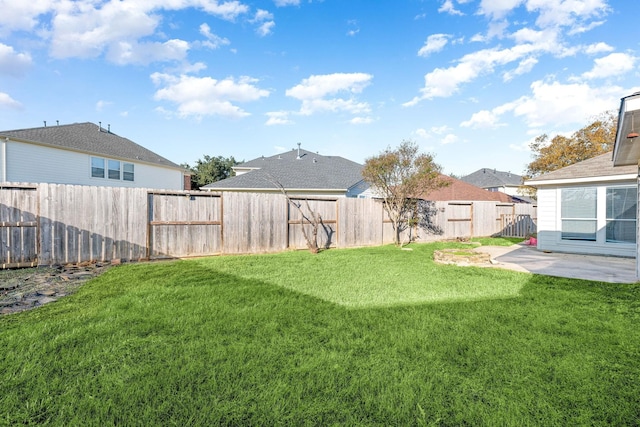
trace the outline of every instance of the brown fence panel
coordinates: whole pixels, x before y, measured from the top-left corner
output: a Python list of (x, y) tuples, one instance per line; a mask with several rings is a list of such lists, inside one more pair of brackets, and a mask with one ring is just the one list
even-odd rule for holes
[(223, 197), (224, 208), (223, 223), (223, 253), (235, 254), (277, 252), (287, 249), (287, 202), (285, 196), (280, 194), (269, 194), (224, 192)]
[(38, 245), (38, 207), (37, 188), (33, 186), (22, 186), (2, 185), (0, 189), (0, 268), (32, 267), (37, 265)]
[[(288, 247), (292, 249), (306, 249), (307, 245), (302, 228), (303, 226), (308, 236), (312, 239), (312, 226), (309, 220), (312, 220), (310, 212), (313, 212), (321, 217), (321, 222), (317, 230), (317, 242), (319, 248), (328, 248), (337, 246), (338, 210), (338, 203), (337, 199), (291, 198), (291, 203), (288, 204), (288, 215), (287, 219), (288, 231)], [(303, 219), (303, 213), (306, 218), (308, 219)]]
[(222, 199), (220, 195), (202, 192), (179, 193), (148, 191), (148, 244), (149, 258), (164, 258), (211, 255), (218, 254), (222, 251)]
[(146, 215), (147, 209), (146, 190), (137, 188), (99, 187), (55, 184), (39, 184), (40, 216), (40, 246), (39, 261), (41, 265), (119, 260), (136, 260), (146, 258)]
[(382, 202), (377, 200), (367, 199), (342, 198), (338, 200), (338, 236), (337, 240), (340, 247), (371, 246), (383, 244), (383, 226), (382, 222), (383, 214)]
[(447, 224), (445, 234), (449, 238), (469, 238), (474, 236), (473, 224), (474, 202), (448, 202), (445, 211)]

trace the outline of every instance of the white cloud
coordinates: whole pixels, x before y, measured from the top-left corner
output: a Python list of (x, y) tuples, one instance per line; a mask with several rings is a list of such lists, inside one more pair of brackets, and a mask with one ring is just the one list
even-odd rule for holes
[(264, 124), (268, 126), (279, 125), (283, 125), (295, 123), (289, 118), (289, 112), (283, 111), (279, 111), (277, 112), (270, 112), (266, 113), (268, 119)]
[(433, 53), (440, 51), (445, 47), (448, 42), (450, 35), (446, 34), (433, 34), (428, 37), (424, 45), (418, 52), (418, 56), (426, 57)]
[(317, 99), (340, 92), (348, 92), (354, 94), (361, 93), (364, 88), (369, 85), (373, 77), (372, 75), (363, 73), (336, 73), (324, 75), (313, 75), (308, 78), (303, 80), (301, 83), (286, 91), (286, 95), (300, 100)]
[(269, 12), (265, 10), (259, 8), (251, 21), (251, 22), (258, 23), (256, 22), (261, 22), (269, 20), (273, 20), (273, 15)]
[[(550, 54), (559, 57), (571, 56), (586, 50), (592, 51), (607, 49), (607, 45), (599, 44), (589, 46), (569, 45), (562, 39), (565, 35), (589, 29), (600, 22), (602, 17), (610, 12), (606, 0), (481, 0), (477, 13), (489, 17), (488, 30), (485, 35), (476, 34), (470, 40), (487, 42), (495, 37), (507, 37), (515, 43), (510, 47), (496, 47), (480, 50), (464, 55), (453, 66), (436, 68), (426, 73), (424, 86), (414, 98), (402, 105), (411, 107), (423, 100), (428, 100), (438, 97), (449, 97), (460, 91), (463, 85), (470, 83), (480, 76), (495, 73), (497, 67), (503, 67), (514, 62), (520, 62), (515, 70), (502, 70), (503, 78), (507, 81), (517, 75), (529, 72), (543, 54)], [(506, 33), (509, 26), (508, 15), (518, 8), (524, 8), (535, 18), (536, 26), (529, 24), (511, 34)], [(441, 11), (455, 12), (454, 0), (446, 0), (441, 7)], [(431, 50), (425, 47), (425, 55)]]
[(169, 40), (163, 43), (157, 42), (142, 43), (121, 41), (111, 46), (107, 53), (107, 59), (112, 62), (119, 65), (132, 64), (140, 64), (144, 65), (155, 62), (162, 61), (180, 61), (185, 59), (190, 46), (185, 40), (173, 40)]
[[(124, 50), (134, 52), (130, 62), (137, 63), (165, 60), (172, 61), (176, 59), (176, 41), (150, 41), (146, 39), (154, 36), (162, 38), (162, 34), (157, 31), (162, 18), (161, 10), (179, 10), (192, 7), (222, 19), (233, 20), (240, 15), (249, 12), (249, 7), (237, 1), (197, 0), (151, 0), (138, 2), (110, 0), (104, 3), (90, 1), (62, 2), (57, 4), (51, 22), (50, 38), (51, 42), (51, 55), (55, 58), (79, 57), (86, 58), (99, 56), (105, 52), (116, 52)], [(121, 63), (127, 63), (124, 56), (112, 53), (109, 58), (116, 58)], [(224, 43), (225, 39), (216, 38), (209, 40), (210, 44)], [(139, 58), (135, 53), (139, 48), (141, 52)], [(163, 52), (167, 54), (166, 58), (159, 57)], [(131, 45), (134, 49), (126, 49)], [(149, 56), (149, 50), (154, 52)]]
[(581, 77), (589, 80), (599, 78), (604, 78), (621, 75), (633, 70), (637, 61), (637, 58), (625, 53), (613, 53), (604, 57), (595, 59), (593, 68), (590, 71), (583, 73)]
[(477, 129), (478, 128), (496, 128), (500, 126), (499, 120), (499, 116), (493, 112), (488, 110), (481, 110), (481, 111), (474, 113), (470, 119), (459, 124), (461, 127), (465, 127)]
[(275, 22), (271, 21), (269, 21), (262, 24), (256, 29), (256, 33), (259, 35), (263, 37), (268, 35), (272, 33), (275, 26)]
[[(358, 116), (350, 121), (354, 123), (362, 122), (368, 118), (362, 118), (372, 111), (368, 103), (358, 101), (355, 96), (363, 91), (365, 87), (369, 85), (373, 77), (372, 75), (363, 73), (335, 73), (326, 75), (313, 75), (303, 81), (299, 84), (287, 90), (285, 94), (302, 102), (300, 109), (293, 114), (308, 116), (318, 113), (327, 112), (337, 113), (341, 112)], [(346, 97), (340, 97), (343, 93)]]
[(25, 75), (28, 70), (32, 65), (32, 57), (27, 53), (19, 53), (14, 50), (13, 47), (0, 43), (0, 75), (7, 75), (15, 77), (21, 77)]
[(454, 134), (450, 134), (452, 133), (448, 134), (443, 138), (440, 141), (441, 144), (444, 145), (452, 144), (458, 141), (460, 139)]
[(423, 128), (418, 128), (412, 133), (419, 137), (425, 139), (431, 138), (431, 136), (427, 130)]
[(0, 107), (17, 110), (22, 109), (22, 104), (15, 100), (9, 95), (3, 92), (0, 92)]
[(491, 73), (496, 65), (503, 65), (518, 59), (535, 49), (528, 44), (509, 49), (485, 49), (464, 56), (457, 65), (447, 68), (437, 68), (431, 72), (425, 75), (425, 87), (420, 90), (421, 95), (402, 105), (407, 106), (414, 106), (422, 100), (438, 97), (448, 97), (459, 91), (460, 86), (473, 80), (483, 73)]
[(452, 130), (451, 129), (450, 127), (446, 125), (441, 125), (443, 126), (432, 127), (430, 128), (430, 132), (437, 135), (442, 135)]
[(522, 4), (525, 0), (481, 0), (478, 12), (479, 14), (489, 16), (492, 20), (503, 19), (507, 15), (514, 9)]
[(510, 111), (515, 117), (523, 117), (528, 127), (547, 129), (551, 127), (575, 124), (583, 125), (589, 118), (611, 109), (618, 105), (620, 98), (631, 91), (615, 86), (602, 86), (592, 87), (585, 83), (564, 84), (554, 81), (550, 82), (536, 81), (531, 84), (531, 95), (523, 96), (516, 100), (498, 107), (492, 110), (493, 114), (501, 115)]
[(274, 4), (278, 7), (293, 6), (297, 6), (300, 4), (300, 0), (274, 0)]
[(250, 22), (255, 23), (261, 23), (256, 30), (257, 34), (262, 37), (266, 36), (272, 33), (275, 26), (275, 22), (273, 20), (273, 15), (269, 12), (265, 10), (258, 9), (254, 17)]
[(588, 54), (596, 54), (606, 52), (610, 52), (614, 50), (614, 48), (606, 43), (602, 42), (592, 44), (585, 47), (584, 51)]
[(113, 104), (113, 103), (109, 101), (99, 100), (96, 104), (96, 111), (100, 112), (101, 111), (106, 107)]
[(224, 45), (229, 45), (230, 41), (226, 38), (223, 38), (217, 35), (212, 33), (210, 28), (208, 24), (202, 23), (199, 29), (201, 34), (206, 37), (206, 41), (202, 43), (202, 45), (212, 49), (216, 49)]
[(438, 12), (443, 13), (447, 13), (453, 15), (464, 15), (462, 12), (456, 9), (453, 3), (453, 0), (444, 0), (443, 4), (441, 6), (438, 10)]
[(168, 101), (177, 105), (177, 115), (181, 117), (193, 117), (200, 118), (204, 116), (217, 115), (232, 118), (241, 118), (249, 114), (231, 102), (250, 102), (269, 96), (269, 91), (259, 88), (254, 84), (258, 81), (249, 77), (242, 77), (235, 79), (230, 77), (222, 80), (217, 80), (210, 77), (196, 77), (184, 75), (177, 76), (159, 73), (155, 73), (151, 75), (152, 82), (162, 87), (155, 92), (154, 99), (160, 101)]
[(510, 81), (516, 76), (524, 74), (529, 73), (538, 62), (538, 59), (534, 58), (535, 57), (530, 57), (525, 59), (520, 62), (515, 70), (505, 72), (503, 75), (503, 79), (506, 83), (506, 81)]
[(14, 31), (18, 31), (22, 30), (27, 31), (31, 30), (37, 27), (39, 23), (39, 16), (53, 10), (55, 3), (48, 0), (32, 0), (28, 1), (20, 0), (14, 1), (3, 1), (1, 6), (0, 21), (0, 37)]
[(609, 10), (606, 0), (527, 0), (526, 8), (530, 12), (537, 12), (539, 13), (536, 23), (540, 28), (559, 26), (567, 27), (574, 30), (590, 25), (586, 22), (591, 18), (596, 18), (607, 14)]
[(368, 124), (372, 123), (374, 121), (373, 118), (369, 117), (353, 117), (349, 122), (349, 123), (357, 125), (361, 125)]

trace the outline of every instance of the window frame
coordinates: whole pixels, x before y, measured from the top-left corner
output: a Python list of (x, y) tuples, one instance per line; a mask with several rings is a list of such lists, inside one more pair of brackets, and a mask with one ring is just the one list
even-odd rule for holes
[[(638, 225), (638, 184), (627, 182), (614, 182), (602, 182), (585, 185), (557, 186), (556, 191), (556, 228), (557, 232), (556, 243), (560, 245), (601, 247), (620, 248), (629, 248), (637, 246)], [(595, 240), (588, 233), (586, 238), (580, 238), (580, 226), (576, 227), (576, 231), (567, 230), (567, 221), (592, 221), (593, 225), (594, 218), (581, 215), (580, 205), (575, 206), (574, 212), (564, 210), (567, 202), (563, 197), (563, 192), (570, 189), (575, 190), (595, 189)], [(611, 239), (612, 233), (611, 217), (613, 207), (609, 205), (608, 193), (614, 189), (623, 189), (627, 188), (626, 200), (632, 202), (635, 193), (636, 209), (622, 205), (621, 217), (635, 215), (635, 218), (624, 218), (617, 221), (636, 224), (634, 225), (622, 226), (614, 231), (620, 233), (627, 240)], [(583, 205), (582, 209), (588, 215), (593, 214), (593, 206)], [(634, 229), (636, 233), (632, 233), (628, 227)], [(631, 241), (633, 235), (637, 241)]]
[[(135, 163), (123, 161), (107, 157), (93, 156), (89, 156), (89, 175), (90, 179), (108, 180), (112, 181), (131, 182), (135, 182)], [(101, 176), (95, 173), (101, 169), (103, 174)], [(96, 165), (101, 162), (103, 168), (101, 168)], [(117, 171), (117, 179), (115, 176)]]
[[(560, 238), (564, 241), (574, 241), (597, 242), (598, 236), (598, 200), (599, 200), (597, 187), (587, 186), (589, 187), (569, 187), (561, 188), (560, 197), (561, 197), (560, 210)], [(565, 217), (565, 191), (585, 191), (591, 189), (595, 198), (594, 204), (593, 215), (592, 217), (585, 216), (567, 215)], [(572, 237), (570, 231), (565, 231), (565, 223), (580, 223), (580, 222), (593, 224), (594, 229), (593, 233), (582, 233), (586, 236), (582, 237), (577, 236), (577, 232), (572, 233), (576, 236)]]

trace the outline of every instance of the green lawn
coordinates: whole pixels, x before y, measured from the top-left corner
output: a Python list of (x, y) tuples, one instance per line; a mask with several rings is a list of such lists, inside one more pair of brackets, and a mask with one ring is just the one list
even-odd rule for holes
[(410, 251), (389, 247), (326, 251), (314, 256), (306, 251), (119, 266), (83, 286), (77, 294), (32, 311), (0, 317), (0, 425), (453, 425), (634, 425), (640, 417), (640, 285), (604, 283), (546, 277), (499, 270), (433, 264), (432, 251), (441, 247), (463, 247), (455, 244), (412, 245)]

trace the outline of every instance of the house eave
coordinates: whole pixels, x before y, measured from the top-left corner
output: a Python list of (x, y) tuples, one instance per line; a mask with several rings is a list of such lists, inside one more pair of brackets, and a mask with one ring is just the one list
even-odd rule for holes
[(553, 185), (587, 184), (599, 182), (608, 182), (631, 181), (637, 180), (638, 176), (637, 174), (625, 174), (621, 175), (616, 175), (592, 177), (576, 178), (555, 179), (535, 181), (525, 181), (524, 185), (533, 187), (537, 187)]
[(633, 132), (637, 133), (640, 126), (640, 92), (637, 92), (621, 99), (616, 136), (613, 152), (613, 166), (622, 166), (635, 165), (639, 164), (640, 158), (640, 137), (628, 138), (627, 136)]
[[(218, 187), (209, 187), (205, 190), (212, 191), (221, 191), (244, 192), (281, 192), (281, 190), (277, 188), (272, 187), (260, 188), (253, 188), (239, 187), (235, 188), (231, 187), (226, 188)], [(290, 192), (303, 192), (326, 193), (345, 193), (349, 190), (345, 189), (327, 189), (305, 188), (285, 188), (285, 191)]]
[(102, 157), (139, 164), (143, 164), (172, 170), (179, 171), (184, 174), (192, 174), (181, 167), (176, 167), (142, 160), (119, 156), (115, 156), (103, 153), (86, 150), (82, 150), (59, 146), (60, 145), (51, 144), (43, 142), (35, 141), (0, 134), (1, 139), (7, 142), (15, 142), (40, 146), (54, 149)]

